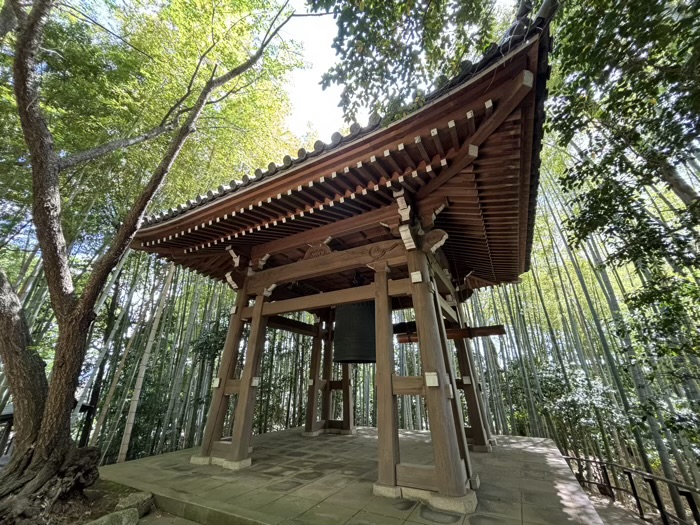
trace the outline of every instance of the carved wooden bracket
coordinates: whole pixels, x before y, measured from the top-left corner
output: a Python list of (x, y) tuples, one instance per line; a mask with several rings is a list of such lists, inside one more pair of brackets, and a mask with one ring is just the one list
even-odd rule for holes
[(332, 253), (331, 248), (324, 242), (322, 243), (310, 245), (305, 254), (303, 258), (304, 260), (308, 260), (317, 258)]
[(448, 238), (448, 234), (443, 230), (439, 229), (435, 229), (427, 233), (423, 238), (422, 246), (422, 250), (427, 253), (435, 253), (445, 243)]

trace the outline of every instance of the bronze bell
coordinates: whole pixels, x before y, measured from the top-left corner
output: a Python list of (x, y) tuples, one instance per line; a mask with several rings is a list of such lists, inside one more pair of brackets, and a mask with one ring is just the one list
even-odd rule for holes
[(358, 303), (340, 305), (335, 308), (334, 347), (334, 362), (343, 363), (376, 363), (375, 314), (375, 308), (374, 301)]

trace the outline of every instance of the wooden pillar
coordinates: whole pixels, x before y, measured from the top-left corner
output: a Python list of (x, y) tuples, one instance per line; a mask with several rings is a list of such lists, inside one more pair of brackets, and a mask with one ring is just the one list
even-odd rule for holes
[(308, 383), (308, 387), (305, 429), (305, 435), (314, 435), (318, 406), (318, 391), (320, 379), (322, 340), (320, 334), (321, 330), (321, 321), (319, 320), (316, 324), (317, 335), (313, 337), (310, 365), (310, 374)]
[(229, 463), (224, 463), (224, 467), (235, 468), (240, 468), (250, 464), (249, 449), (253, 420), (254, 408), (259, 377), (258, 377), (261, 359), (264, 348), (267, 319), (262, 313), (266, 297), (261, 293), (256, 298), (251, 321), (251, 325), (245, 362), (240, 381), (238, 401), (236, 407), (232, 437), (232, 445)]
[(342, 384), (343, 406), (343, 422), (342, 429), (344, 434), (354, 434), (355, 430), (354, 425), (354, 403), (352, 387), (351, 374), (352, 370), (350, 364), (344, 363), (342, 366)]
[[(470, 422), (470, 436), (474, 441), (474, 448), (478, 451), (490, 451), (490, 443), (491, 437), (482, 394), (479, 385), (479, 376), (478, 371), (475, 367), (471, 344), (468, 339), (455, 339), (455, 345), (457, 350), (458, 364), (463, 379), (462, 386), (465, 396)], [(466, 328), (461, 307), (456, 308), (460, 328)], [(470, 379), (465, 382), (466, 377)]]
[[(442, 344), (438, 323), (442, 322), (436, 309), (434, 294), (427, 257), (422, 250), (413, 250), (408, 252), (408, 264), (412, 282), (411, 286), (423, 373), (426, 378), (425, 396), (430, 426), (431, 438), (434, 450), (436, 477), (438, 490), (441, 495), (457, 497), (466, 496), (466, 468), (460, 456), (457, 438), (457, 432), (451, 406), (449, 382), (442, 353)], [(430, 386), (429, 376), (437, 378), (437, 386)]]
[[(450, 392), (450, 405), (455, 426), (456, 436), (460, 457), (464, 463), (466, 470), (466, 477), (471, 481), (473, 474), (465, 432), (462, 404), (458, 394), (454, 370), (452, 364), (451, 354), (446, 333), (445, 325), (437, 296), (437, 284), (433, 275), (431, 275), (431, 282), (435, 291), (433, 294), (433, 303), (438, 315), (437, 326), (440, 334), (442, 354), (445, 365)], [(478, 481), (473, 482), (478, 486)], [(471, 488), (479, 488), (475, 486)]]
[(326, 332), (323, 338), (323, 362), (322, 375), (321, 379), (323, 387), (321, 398), (321, 420), (327, 422), (332, 419), (332, 393), (330, 387), (330, 381), (332, 380), (333, 366), (333, 339), (332, 328), (334, 311), (328, 310), (320, 314), (321, 326), (326, 326)]
[(382, 492), (382, 487), (396, 487), (396, 466), (399, 462), (398, 420), (397, 399), (393, 394), (392, 383), (392, 376), (394, 372), (394, 356), (391, 299), (389, 295), (388, 285), (389, 267), (384, 263), (374, 264), (375, 276), (375, 296), (376, 368), (375, 377), (377, 392), (378, 465), (378, 480), (379, 490), (374, 489), (375, 494), (384, 495), (391, 495)]
[(212, 448), (214, 442), (220, 440), (223, 434), (224, 421), (229, 404), (230, 396), (226, 394), (226, 384), (228, 380), (233, 378), (239, 354), (239, 348), (242, 336), (244, 323), (242, 316), (244, 307), (248, 305), (248, 299), (246, 280), (237, 292), (235, 304), (231, 312), (228, 331), (222, 354), (220, 365), (217, 376), (214, 380), (214, 389), (208, 415), (200, 454), (204, 457), (210, 456)]
[(458, 363), (462, 379), (461, 383), (461, 387), (464, 393), (470, 422), (469, 436), (473, 441), (473, 445), (477, 451), (481, 450), (486, 451), (489, 444), (488, 438), (482, 417), (481, 400), (478, 391), (478, 379), (474, 376), (470, 349), (466, 340), (462, 339), (455, 339), (454, 341), (457, 352)]

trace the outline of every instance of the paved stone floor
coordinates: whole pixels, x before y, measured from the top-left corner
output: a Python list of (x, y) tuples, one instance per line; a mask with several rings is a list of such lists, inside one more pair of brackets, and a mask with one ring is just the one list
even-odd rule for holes
[[(377, 475), (376, 456), (376, 429), (359, 428), (355, 436), (323, 435), (313, 438), (304, 437), (299, 429), (253, 437), (253, 466), (240, 471), (231, 471), (215, 466), (198, 466), (188, 463), (196, 448), (100, 468), (104, 479), (153, 493), (159, 509), (172, 515), (152, 524), (186, 525), (174, 516), (206, 525), (250, 524), (364, 525), (439, 524), (487, 525), (603, 525), (593, 506), (551, 441), (538, 438), (501, 437), (493, 453), (472, 453), (471, 457), (482, 482), (477, 494), (479, 504), (476, 513), (465, 516), (435, 511), (424, 505), (408, 500), (374, 497), (372, 487)], [(401, 458), (405, 462), (429, 464), (433, 461), (429, 432), (402, 431), (400, 441)]]

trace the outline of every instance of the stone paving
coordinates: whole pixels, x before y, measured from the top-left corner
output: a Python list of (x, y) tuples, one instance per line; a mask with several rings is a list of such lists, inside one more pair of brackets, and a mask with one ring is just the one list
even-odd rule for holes
[[(377, 473), (376, 456), (377, 446), (376, 429), (359, 428), (354, 436), (324, 434), (314, 438), (304, 437), (299, 429), (253, 436), (253, 466), (238, 472), (215, 466), (190, 465), (189, 460), (199, 449), (190, 449), (100, 468), (104, 479), (153, 493), (159, 509), (173, 515), (153, 524), (186, 525), (174, 516), (206, 525), (252, 524), (362, 525), (443, 524), (477, 525), (602, 525), (600, 518), (551, 440), (537, 438), (499, 437), (493, 453), (472, 453), (471, 458), (481, 479), (481, 486), (477, 492), (479, 503), (476, 513), (465, 516), (435, 511), (425, 505), (408, 500), (377, 497), (371, 493)], [(433, 458), (429, 432), (401, 431), (400, 448), (402, 460), (411, 463), (431, 464)]]

